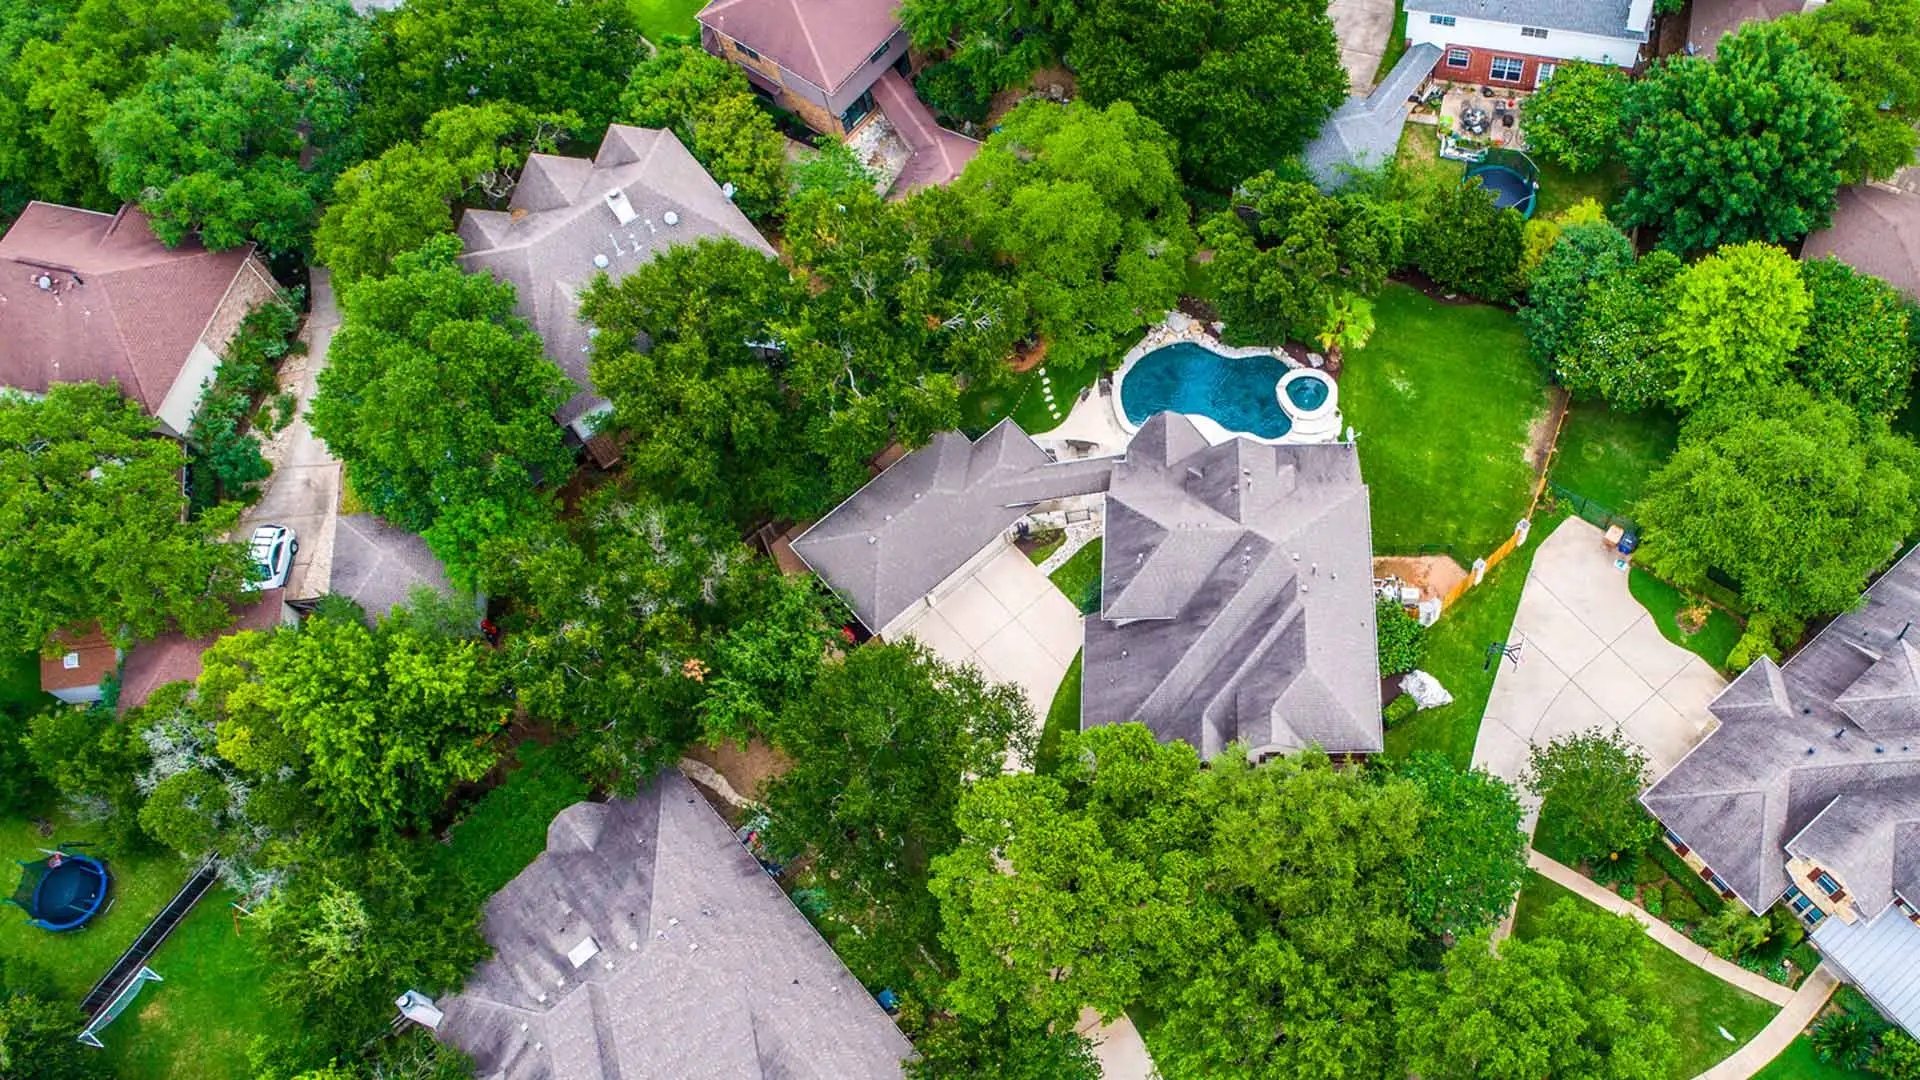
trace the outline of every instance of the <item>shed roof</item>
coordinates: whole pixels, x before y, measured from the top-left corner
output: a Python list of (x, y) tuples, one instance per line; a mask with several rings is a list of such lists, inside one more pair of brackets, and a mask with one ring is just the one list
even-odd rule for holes
[(689, 782), (670, 769), (634, 798), (575, 805), (559, 813), (549, 828), (547, 850), (486, 904), (484, 929), (496, 955), (475, 969), (461, 993), (447, 1000), (437, 1036), (473, 1056), (481, 1080), (893, 1080), (912, 1049), (896, 1027)]
[(1831, 254), (1859, 271), (1882, 279), (1910, 295), (1920, 299), (1920, 194), (1866, 185), (1842, 189), (1830, 227), (1807, 236), (1802, 257), (1811, 259)]
[(555, 418), (566, 425), (606, 405), (592, 390), (588, 328), (579, 317), (579, 292), (602, 271), (617, 279), (647, 262), (666, 247), (711, 237), (730, 238), (772, 257), (774, 250), (670, 131), (611, 125), (593, 160), (540, 154), (530, 155), (507, 212), (468, 210), (458, 229), (467, 251), (459, 261), (469, 270), (486, 270), (517, 289), (516, 311), (539, 333), (548, 354), (578, 388)]
[(1652, 7), (1649, 0), (1460, 0), (1409, 0), (1406, 6), (1409, 13), (1436, 14), (1518, 25), (1645, 41)]
[(113, 215), (33, 201), (0, 239), (0, 386), (41, 394), (53, 383), (117, 381), (122, 392), (151, 413), (160, 407), (226, 294), (251, 257), (253, 245), (212, 253), (191, 238), (170, 250), (153, 234), (146, 215), (130, 204)]
[(835, 91), (866, 64), (867, 60), (901, 28), (894, 0), (714, 0), (697, 13), (698, 21), (770, 58), (824, 91)]
[(43, 691), (72, 690), (97, 686), (119, 666), (120, 651), (95, 623), (85, 627), (59, 631), (53, 635), (53, 643), (59, 651), (53, 656), (40, 658), (40, 686)]

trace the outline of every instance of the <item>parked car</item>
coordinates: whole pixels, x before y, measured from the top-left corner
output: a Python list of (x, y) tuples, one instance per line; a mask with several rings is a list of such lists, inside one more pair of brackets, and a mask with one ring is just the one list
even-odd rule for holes
[(290, 528), (275, 523), (257, 526), (250, 539), (249, 550), (253, 571), (245, 587), (249, 592), (283, 587), (286, 583), (293, 559), (298, 550), (298, 539)]

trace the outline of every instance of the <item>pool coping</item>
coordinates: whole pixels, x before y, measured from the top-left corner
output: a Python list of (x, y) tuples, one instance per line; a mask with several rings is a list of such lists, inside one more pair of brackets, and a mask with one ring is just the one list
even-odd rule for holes
[(1213, 445), (1235, 437), (1270, 445), (1288, 445), (1337, 441), (1343, 421), (1338, 408), (1338, 382), (1325, 372), (1305, 365), (1277, 346), (1233, 346), (1224, 344), (1204, 322), (1175, 310), (1149, 329), (1138, 343), (1127, 352), (1112, 378), (1111, 407), (1116, 422), (1129, 438), (1138, 432), (1140, 426), (1129, 419), (1122, 403), (1123, 379), (1142, 356), (1174, 344), (1189, 343), (1228, 359), (1271, 358), (1279, 361), (1289, 370), (1275, 384), (1275, 395), (1281, 395), (1286, 381), (1302, 373), (1311, 372), (1326, 380), (1330, 387), (1329, 403), (1313, 413), (1298, 416), (1283, 395), (1278, 402), (1292, 424), (1287, 434), (1274, 439), (1246, 432), (1230, 430), (1204, 414), (1184, 413)]

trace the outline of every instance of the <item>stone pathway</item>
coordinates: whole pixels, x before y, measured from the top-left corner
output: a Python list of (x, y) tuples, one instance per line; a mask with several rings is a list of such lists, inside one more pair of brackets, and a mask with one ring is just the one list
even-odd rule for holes
[(1699, 1076), (1694, 1080), (1747, 1080), (1768, 1065), (1793, 1042), (1819, 1012), (1839, 984), (1839, 980), (1822, 964), (1802, 984), (1792, 998), (1761, 1032), (1733, 1054)]
[(1564, 865), (1536, 851), (1529, 850), (1528, 867), (1609, 911), (1630, 916), (1642, 923), (1650, 937), (1695, 966), (1724, 981), (1778, 1006), (1785, 1007), (1794, 1002), (1796, 995), (1792, 990), (1712, 954), (1640, 907)]

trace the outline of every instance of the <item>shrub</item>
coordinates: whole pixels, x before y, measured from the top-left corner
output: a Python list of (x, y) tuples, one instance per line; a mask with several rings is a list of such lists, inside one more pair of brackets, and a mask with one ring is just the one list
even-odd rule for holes
[(934, 111), (950, 122), (981, 123), (988, 116), (991, 94), (982, 92), (974, 75), (965, 65), (950, 59), (931, 64), (920, 72), (915, 83), (915, 91)]
[(1393, 699), (1383, 710), (1383, 721), (1388, 728), (1393, 727), (1415, 714), (1418, 710), (1418, 705), (1411, 695), (1403, 693)]
[[(1717, 912), (1725, 906), (1725, 902), (1707, 881), (1702, 879), (1670, 848), (1663, 842), (1656, 838), (1646, 849), (1650, 858), (1664, 869), (1674, 884), (1685, 890), (1701, 910), (1701, 916)], [(1671, 894), (1668, 900), (1669, 909), (1674, 906)]]
[(1633, 875), (1633, 879), (1636, 884), (1650, 885), (1660, 883), (1666, 876), (1666, 872), (1657, 861), (1650, 858), (1636, 859)]
[(1400, 674), (1414, 670), (1419, 666), (1424, 639), (1424, 629), (1413, 615), (1394, 599), (1378, 598), (1376, 605), (1379, 668), (1383, 676)]
[(1865, 1017), (1857, 1013), (1844, 1010), (1827, 1015), (1814, 1024), (1811, 1031), (1811, 1039), (1816, 1056), (1824, 1063), (1857, 1070), (1864, 1069), (1873, 1056), (1875, 1045), (1875, 1034)]
[(1782, 658), (1784, 650), (1798, 640), (1805, 628), (1805, 621), (1767, 612), (1756, 612), (1748, 621), (1745, 631), (1728, 655), (1727, 666), (1734, 671), (1743, 670), (1764, 655), (1777, 662)]
[(1436, 285), (1494, 302), (1505, 302), (1515, 295), (1523, 254), (1524, 220), (1516, 210), (1497, 208), (1492, 194), (1479, 184), (1457, 184), (1440, 188), (1426, 195), (1409, 246), (1413, 261)]
[(1643, 896), (1642, 905), (1649, 914), (1660, 917), (1663, 911), (1662, 893), (1655, 891), (1649, 891)]
[(1702, 906), (1684, 886), (1671, 882), (1662, 890), (1664, 913), (1670, 918), (1688, 923), (1695, 922), (1705, 918), (1707, 913)]
[(1579, 173), (1594, 169), (1617, 156), (1628, 81), (1623, 72), (1611, 65), (1561, 64), (1553, 79), (1522, 103), (1521, 111), (1530, 146), (1543, 156)]
[(1615, 884), (1628, 890), (1621, 895), (1630, 895), (1637, 878), (1640, 856), (1631, 850), (1622, 850), (1591, 857), (1588, 861), (1593, 878), (1604, 884)]

